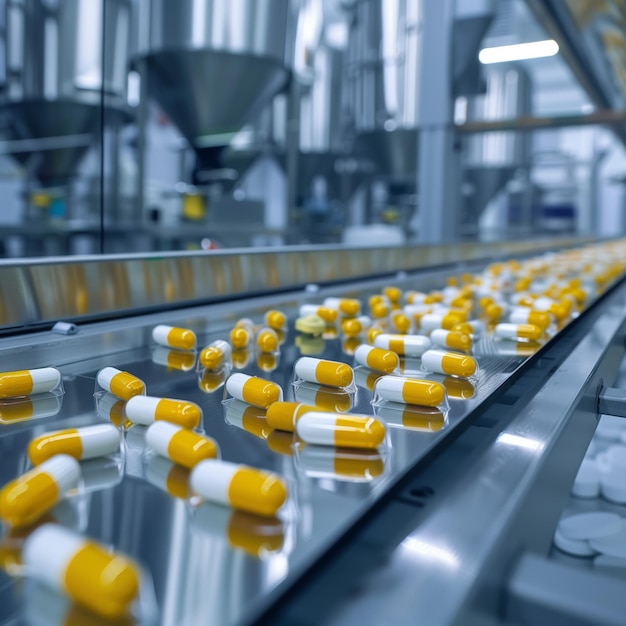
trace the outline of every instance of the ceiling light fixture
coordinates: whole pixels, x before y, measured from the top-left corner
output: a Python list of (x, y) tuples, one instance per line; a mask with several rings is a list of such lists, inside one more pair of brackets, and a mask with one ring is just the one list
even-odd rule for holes
[(484, 64), (506, 62), (548, 57), (556, 55), (560, 48), (555, 40), (544, 40), (532, 42), (487, 48), (482, 49), (479, 53), (479, 61)]

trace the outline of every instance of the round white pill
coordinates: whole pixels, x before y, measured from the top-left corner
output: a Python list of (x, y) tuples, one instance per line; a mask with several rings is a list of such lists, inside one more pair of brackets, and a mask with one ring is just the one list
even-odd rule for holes
[(619, 468), (622, 470), (626, 469), (626, 446), (622, 445), (612, 445), (605, 452), (608, 463), (611, 467)]
[(621, 472), (610, 472), (601, 475), (600, 483), (602, 496), (606, 499), (613, 502), (621, 504), (626, 504), (626, 482)]
[(563, 552), (576, 556), (587, 557), (592, 556), (597, 553), (592, 549), (587, 541), (570, 539), (565, 536), (557, 529), (554, 538), (554, 543), (557, 548)]
[(615, 513), (607, 512), (590, 512), (570, 516), (561, 520), (558, 525), (558, 531), (569, 539), (580, 540), (588, 540), (607, 536), (620, 532), (622, 525), (622, 520), (621, 516)]
[(584, 459), (576, 476), (572, 489), (572, 495), (576, 497), (585, 498), (594, 498), (600, 496), (600, 480), (601, 474), (596, 462), (590, 459)]
[(589, 544), (592, 549), (604, 555), (613, 557), (626, 559), (626, 524), (622, 523), (622, 527), (619, 532), (611, 535), (590, 540)]

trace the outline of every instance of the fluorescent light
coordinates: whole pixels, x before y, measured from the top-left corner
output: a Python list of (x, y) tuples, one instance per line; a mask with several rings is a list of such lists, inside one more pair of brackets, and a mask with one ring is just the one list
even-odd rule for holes
[(479, 53), (479, 61), (484, 64), (498, 63), (554, 56), (558, 53), (559, 47), (556, 41), (551, 40), (538, 41), (520, 44), (501, 46), (482, 49)]

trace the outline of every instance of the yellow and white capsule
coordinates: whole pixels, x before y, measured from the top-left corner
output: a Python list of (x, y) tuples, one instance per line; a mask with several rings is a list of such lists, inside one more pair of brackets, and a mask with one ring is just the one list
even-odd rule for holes
[(297, 402), (276, 402), (267, 409), (266, 420), (271, 429), (289, 432), (295, 431), (295, 424), (302, 415), (310, 411), (319, 411), (319, 408), (313, 405), (308, 405)]
[(399, 357), (395, 352), (362, 344), (355, 351), (354, 356), (357, 363), (376, 371), (386, 374), (390, 374), (399, 368)]
[(494, 331), (494, 335), (500, 339), (510, 339), (516, 341), (520, 340), (525, 341), (538, 341), (544, 333), (540, 327), (530, 324), (501, 323), (496, 325)]
[(275, 330), (270, 328), (261, 328), (256, 337), (256, 343), (258, 351), (262, 353), (275, 353), (279, 348), (279, 339)]
[(339, 311), (339, 315), (353, 317), (359, 315), (361, 308), (360, 300), (347, 298), (327, 297), (324, 301), (323, 306)]
[(300, 307), (299, 314), (302, 317), (310, 315), (315, 315), (320, 317), (327, 324), (332, 324), (336, 321), (338, 313), (337, 309), (332, 308), (315, 304), (305, 304)]
[(145, 432), (145, 441), (156, 453), (184, 467), (191, 469), (201, 461), (217, 457), (219, 449), (216, 441), (208, 437), (199, 435), (191, 430), (163, 421), (153, 423)]
[(383, 294), (388, 298), (390, 302), (394, 303), (398, 303), (402, 298), (402, 291), (399, 287), (393, 286), (385, 286), (382, 290)]
[(438, 350), (429, 350), (423, 354), (421, 358), (423, 367), (428, 371), (466, 378), (474, 375), (477, 369), (476, 361), (470, 356), (457, 353), (449, 352)]
[(374, 338), (374, 346), (380, 348), (394, 352), (399, 355), (408, 356), (420, 356), (431, 347), (432, 343), (428, 337), (421, 335), (408, 335), (386, 334), (380, 334)]
[(35, 397), (25, 397), (18, 400), (14, 399), (10, 399), (6, 401), (0, 401), (0, 424), (6, 424), (55, 416), (60, 412), (62, 404), (61, 396), (49, 394), (45, 395), (41, 394)]
[(195, 350), (197, 341), (195, 333), (188, 329), (175, 327), (164, 325), (157, 325), (152, 332), (153, 341), (159, 345), (171, 348), (186, 350)]
[(394, 376), (383, 376), (376, 381), (374, 389), (374, 395), (380, 399), (392, 402), (431, 407), (437, 406), (445, 402), (446, 394), (444, 387), (440, 384), (434, 381)]
[(25, 541), (23, 548), (23, 559), (24, 565), (29, 574), (50, 588), (64, 593), (75, 602), (106, 618), (121, 618), (128, 614), (139, 593), (140, 578), (137, 566), (122, 554), (114, 552), (66, 528), (53, 524), (46, 524), (33, 531)]
[[(391, 309), (391, 305), (386, 298), (372, 301), (373, 296), (370, 300), (370, 313), (373, 318), (378, 319), (382, 319), (387, 317), (390, 313)], [(382, 296), (378, 296), (378, 298), (383, 298)]]
[(334, 387), (330, 387), (312, 383), (304, 382), (294, 387), (294, 396), (297, 401), (304, 404), (317, 406), (318, 409), (343, 413), (348, 411), (352, 408), (355, 395)]
[(297, 456), (298, 466), (308, 476), (316, 478), (328, 478), (354, 482), (368, 482), (373, 480), (384, 472), (385, 464), (384, 458), (376, 451), (353, 448), (332, 448), (324, 446), (308, 445), (301, 447)]
[(428, 432), (435, 432), (444, 428), (446, 421), (445, 415), (441, 410), (431, 407), (423, 407), (412, 405), (387, 405), (377, 407), (377, 416), (383, 418), (388, 425), (394, 427), (399, 427)]
[(550, 325), (551, 321), (550, 314), (545, 311), (541, 311), (525, 308), (516, 308), (511, 313), (508, 320), (513, 324), (531, 324), (545, 331)]
[(296, 422), (296, 433), (305, 443), (319, 445), (366, 449), (376, 449), (384, 442), (386, 430), (384, 425), (379, 421), (371, 416), (353, 415), (343, 415), (335, 413), (317, 412), (307, 412)]
[(135, 396), (126, 403), (126, 415), (133, 423), (148, 426), (157, 421), (166, 421), (188, 429), (196, 428), (200, 423), (203, 415), (202, 410), (198, 405), (192, 402), (180, 400), (147, 396)]
[(0, 399), (34, 395), (51, 391), (59, 387), (62, 378), (60, 372), (55, 368), (48, 367), (37, 369), (12, 371), (0, 373)]
[(183, 371), (191, 371), (194, 367), (196, 363), (196, 356), (195, 352), (172, 349), (160, 346), (156, 346), (152, 352), (152, 359), (153, 363), (172, 369)]
[(270, 310), (265, 313), (264, 318), (264, 322), (266, 326), (275, 330), (285, 330), (287, 327), (287, 316), (282, 312), (278, 310)]
[(400, 334), (405, 334), (411, 331), (411, 319), (404, 312), (400, 311), (396, 311), (391, 314), (391, 325), (395, 331)]
[(121, 399), (126, 401), (135, 396), (140, 395), (144, 395), (146, 391), (145, 383), (140, 379), (129, 373), (112, 367), (105, 367), (98, 372), (97, 377), (97, 382), (100, 387), (106, 391), (111, 393)]
[(282, 388), (276, 383), (241, 373), (235, 373), (230, 376), (226, 383), (226, 392), (237, 399), (257, 407), (265, 409), (269, 407), (272, 403), (282, 400), (283, 396)]
[(66, 455), (57, 455), (5, 485), (0, 492), (0, 519), (12, 526), (26, 526), (33, 523), (49, 510), (71, 490), (77, 487), (81, 475), (78, 460)]
[(252, 434), (259, 438), (266, 439), (271, 429), (267, 419), (265, 410), (255, 407), (236, 399), (233, 399), (225, 404), (225, 421), (229, 424), (235, 426)]
[(461, 311), (451, 311), (446, 313), (431, 313), (423, 315), (420, 320), (420, 330), (424, 332), (429, 332), (438, 329), (450, 330), (454, 325), (464, 321), (466, 316)]
[(193, 469), (190, 479), (192, 490), (204, 499), (211, 502), (228, 505), (236, 509), (263, 516), (274, 516), (287, 499), (288, 491), (285, 483), (279, 475), (273, 473), (246, 466), (219, 460), (208, 460), (200, 463)]
[(294, 372), (296, 377), (301, 380), (331, 387), (344, 388), (348, 388), (353, 385), (354, 377), (354, 373), (351, 367), (345, 363), (309, 357), (302, 357), (294, 364)]
[(341, 321), (341, 332), (348, 337), (354, 337), (366, 331), (371, 326), (372, 322), (368, 316), (361, 316), (353, 318), (347, 318)]
[(61, 454), (70, 456), (78, 460), (85, 460), (109, 455), (119, 450), (121, 441), (121, 432), (112, 424), (98, 424), (94, 425), (50, 432), (34, 439), (28, 445), (28, 457), (32, 464), (36, 466), (56, 455)]
[(200, 352), (199, 359), (200, 364), (205, 368), (209, 370), (215, 370), (232, 363), (232, 348), (226, 341), (220, 340), (216, 340), (206, 347)]
[(460, 332), (468, 334), (472, 337), (480, 337), (485, 331), (485, 324), (480, 320), (468, 320), (454, 325), (451, 330)]
[(424, 304), (429, 295), (425, 293), (417, 291), (407, 291), (404, 297), (406, 304)]
[(457, 331), (440, 329), (436, 329), (431, 332), (430, 338), (433, 344), (441, 347), (450, 348), (456, 350), (465, 351), (470, 349), (472, 345), (472, 341), (470, 335)]
[(253, 324), (238, 324), (230, 331), (230, 343), (234, 349), (239, 350), (247, 348), (252, 340), (254, 335)]
[(154, 456), (150, 458), (146, 467), (146, 478), (150, 483), (164, 491), (171, 496), (185, 501), (190, 495), (190, 488), (189, 484), (190, 470), (167, 459), (160, 456)]

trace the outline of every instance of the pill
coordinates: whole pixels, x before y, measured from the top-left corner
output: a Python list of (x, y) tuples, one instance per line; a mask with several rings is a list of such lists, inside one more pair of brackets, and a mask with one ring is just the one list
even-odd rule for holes
[(455, 325), (461, 322), (465, 321), (465, 315), (457, 310), (453, 312), (441, 313), (432, 313), (423, 315), (420, 320), (420, 330), (424, 332), (429, 332), (441, 328), (449, 330)]
[(421, 407), (413, 405), (390, 405), (388, 404), (377, 408), (376, 412), (378, 417), (382, 417), (389, 426), (397, 426), (405, 428), (427, 432), (436, 432), (444, 428), (445, 424), (445, 415), (441, 410), (430, 407)]
[(224, 367), (217, 370), (211, 370), (205, 369), (200, 377), (199, 376), (198, 385), (199, 389), (205, 393), (212, 393), (219, 389), (225, 382), (230, 372), (229, 367)]
[(53, 524), (46, 524), (36, 529), (25, 541), (23, 549), (23, 560), (29, 574), (54, 590), (63, 592), (75, 602), (107, 618), (117, 618), (127, 615), (139, 592), (139, 574), (137, 566), (122, 554), (114, 552), (63, 527)]
[(146, 479), (153, 485), (175, 498), (185, 500), (189, 497), (190, 493), (189, 481), (190, 473), (189, 469), (174, 463), (168, 459), (158, 456), (154, 456), (150, 458), (146, 467)]
[(612, 534), (597, 538), (591, 539), (588, 542), (591, 549), (604, 555), (619, 558), (626, 558), (626, 522), (622, 521), (621, 529), (617, 532)]
[(378, 326), (371, 326), (366, 332), (365, 337), (368, 344), (372, 345), (376, 337), (384, 333), (384, 330)]
[(282, 389), (278, 384), (256, 377), (251, 376), (241, 373), (235, 373), (229, 377), (226, 383), (226, 390), (230, 395), (239, 400), (260, 408), (267, 408), (274, 402), (282, 400), (283, 394)]
[(307, 412), (296, 422), (296, 433), (305, 443), (353, 448), (376, 449), (383, 443), (385, 436), (385, 426), (378, 420), (370, 416), (350, 415), (342, 415), (334, 413), (318, 412)]
[(272, 429), (289, 432), (293, 432), (295, 428), (295, 424), (300, 417), (305, 413), (309, 411), (319, 411), (319, 408), (313, 405), (308, 405), (297, 402), (276, 402), (267, 409), (266, 419), (268, 424)]
[(278, 310), (270, 310), (265, 313), (264, 318), (264, 324), (269, 327), (276, 330), (282, 330), (286, 329), (287, 325), (287, 316), (282, 312)]
[(288, 493), (286, 484), (281, 477), (273, 473), (246, 466), (219, 460), (208, 460), (200, 463), (193, 469), (190, 479), (192, 490), (207, 501), (216, 503), (229, 505), (233, 508), (264, 516), (274, 516), (286, 500)]
[(561, 519), (558, 525), (558, 530), (565, 536), (570, 539), (579, 540), (589, 540), (603, 537), (615, 534), (621, 531), (623, 521), (621, 516), (616, 513), (596, 511), (574, 515)]
[(349, 337), (357, 336), (367, 330), (371, 325), (371, 319), (367, 316), (361, 316), (354, 318), (348, 318), (341, 321), (341, 330), (343, 334)]
[(147, 396), (135, 396), (126, 403), (126, 416), (134, 423), (148, 426), (156, 421), (166, 421), (190, 429), (197, 428), (202, 418), (202, 410), (197, 404), (187, 401)]
[(509, 321), (514, 324), (528, 324), (536, 326), (545, 331), (550, 325), (551, 320), (549, 314), (543, 311), (538, 311), (525, 308), (519, 308), (512, 311), (509, 316)]
[(348, 411), (352, 408), (354, 400), (354, 394), (339, 390), (338, 388), (325, 386), (314, 383), (304, 382), (294, 387), (294, 395), (296, 400), (301, 403), (316, 406), (321, 410), (333, 411), (342, 413)]
[(575, 479), (572, 489), (572, 495), (576, 497), (585, 498), (597, 498), (600, 494), (600, 470), (596, 462), (585, 458), (581, 464)]
[(118, 428), (128, 429), (133, 423), (125, 416), (125, 402), (112, 394), (104, 391), (100, 396), (96, 398), (96, 411), (98, 416), (109, 421)]
[(199, 359), (200, 364), (207, 369), (211, 370), (215, 370), (220, 368), (227, 364), (230, 364), (232, 360), (232, 348), (226, 341), (220, 340), (216, 340), (206, 347), (200, 352)]
[(0, 518), (10, 525), (15, 526), (25, 526), (33, 523), (65, 496), (68, 491), (77, 487), (80, 476), (80, 467), (76, 459), (66, 455), (56, 455), (4, 486), (0, 492)]
[(152, 332), (152, 337), (154, 342), (162, 346), (186, 350), (194, 350), (196, 346), (196, 336), (194, 332), (188, 329), (175, 327), (164, 325), (157, 325)]
[(55, 368), (48, 367), (36, 369), (12, 371), (0, 373), (0, 399), (38, 394), (52, 391), (58, 387), (61, 381), (61, 373)]
[(331, 448), (323, 446), (307, 445), (300, 450), (297, 459), (297, 467), (308, 476), (316, 478), (327, 478), (353, 481), (358, 482), (368, 482), (383, 474), (385, 467), (385, 463), (383, 457), (375, 451), (371, 451), (356, 449), (343, 449)]
[(395, 352), (362, 344), (355, 351), (355, 359), (359, 364), (369, 368), (386, 374), (390, 374), (398, 368), (399, 364), (399, 357)]
[(145, 441), (156, 453), (184, 467), (191, 468), (204, 459), (215, 458), (218, 454), (218, 447), (217, 442), (208, 437), (200, 435), (192, 431), (171, 423), (160, 421), (152, 424), (145, 433)]
[(424, 406), (437, 406), (442, 403), (445, 399), (446, 394), (443, 385), (434, 381), (394, 376), (383, 376), (377, 380), (374, 389), (374, 393), (378, 395), (382, 399), (387, 401)]
[(395, 286), (385, 286), (382, 290), (383, 294), (393, 303), (401, 301), (402, 296), (402, 290)]
[(381, 319), (385, 318), (389, 315), (390, 311), (390, 305), (384, 301), (380, 301), (370, 305), (370, 312), (372, 317), (376, 319)]
[(472, 357), (465, 355), (437, 350), (429, 350), (423, 354), (421, 358), (423, 367), (428, 371), (462, 377), (465, 378), (472, 376), (476, 371), (477, 367), (476, 362)]
[(42, 394), (29, 398), (22, 398), (18, 400), (10, 399), (7, 401), (0, 401), (0, 423), (8, 424), (28, 420), (37, 419), (56, 416), (60, 411), (62, 405), (61, 396), (50, 394)]
[(359, 300), (355, 299), (345, 298), (329, 297), (324, 300), (324, 306), (337, 310), (341, 315), (348, 316), (355, 316), (359, 314), (361, 310), (361, 304)]
[(354, 376), (352, 368), (348, 365), (341, 362), (319, 359), (312, 357), (302, 357), (294, 364), (294, 371), (296, 377), (307, 382), (312, 382), (326, 386), (342, 388), (347, 388), (353, 384)]
[(421, 335), (380, 334), (374, 338), (374, 346), (380, 348), (394, 352), (399, 355), (414, 356), (420, 356), (431, 347), (432, 343), (428, 337)]
[(250, 343), (252, 339), (253, 335), (253, 331), (251, 327), (245, 326), (237, 326), (232, 329), (229, 336), (231, 345), (236, 349), (243, 349), (247, 347)]
[(527, 340), (536, 341), (541, 338), (543, 332), (541, 328), (537, 326), (529, 324), (500, 323), (495, 326), (494, 333), (496, 337), (501, 339), (522, 340)]
[(393, 328), (397, 333), (401, 334), (405, 334), (409, 332), (411, 328), (411, 321), (409, 317), (400, 311), (395, 311), (391, 316), (391, 324)]
[(196, 361), (196, 356), (195, 352), (172, 349), (160, 346), (156, 346), (152, 353), (152, 361), (157, 364), (172, 369), (183, 371), (189, 371), (194, 368)]
[(321, 335), (324, 331), (327, 323), (319, 316), (315, 314), (311, 314), (297, 318), (295, 322), (295, 330), (302, 333), (310, 335)]
[(495, 322), (501, 319), (506, 313), (506, 308), (504, 304), (491, 303), (486, 306), (484, 310), (486, 316), (490, 321)]
[(272, 353), (277, 351), (279, 347), (279, 339), (275, 330), (268, 328), (263, 328), (257, 333), (256, 340), (257, 349), (262, 353)]
[(457, 331), (440, 329), (436, 329), (431, 332), (430, 338), (433, 344), (443, 347), (464, 351), (470, 349), (472, 344), (471, 338), (468, 334)]
[(332, 324), (336, 321), (338, 313), (336, 309), (325, 306), (323, 306), (312, 304), (301, 305), (299, 311), (299, 315), (302, 316), (314, 315), (318, 316), (328, 324)]
[(427, 294), (423, 292), (415, 291), (407, 291), (404, 297), (406, 304), (423, 304), (426, 298), (427, 298)]
[(61, 454), (70, 456), (78, 460), (84, 460), (109, 455), (120, 449), (121, 436), (120, 431), (112, 424), (97, 424), (95, 425), (50, 432), (34, 439), (28, 445), (28, 457), (32, 464), (36, 466), (56, 455)]
[(255, 407), (236, 399), (233, 399), (225, 404), (225, 421), (229, 424), (235, 426), (252, 434), (262, 439), (266, 439), (271, 429), (266, 418), (266, 410)]
[(101, 388), (109, 392), (123, 400), (128, 400), (135, 396), (145, 394), (146, 390), (144, 382), (138, 378), (127, 372), (111, 367), (105, 367), (98, 372), (97, 377), (97, 381)]
[(451, 328), (451, 330), (465, 333), (475, 337), (480, 337), (485, 331), (485, 324), (480, 320), (467, 320), (467, 321), (456, 324)]

